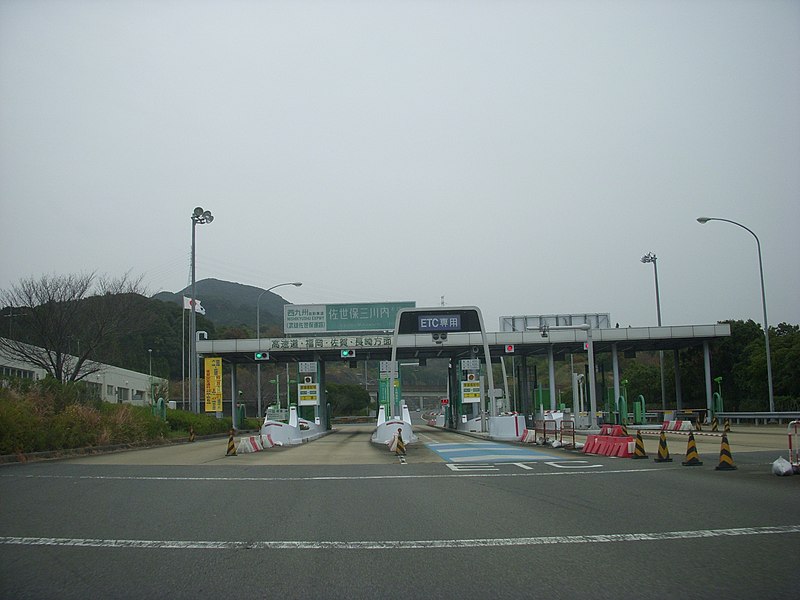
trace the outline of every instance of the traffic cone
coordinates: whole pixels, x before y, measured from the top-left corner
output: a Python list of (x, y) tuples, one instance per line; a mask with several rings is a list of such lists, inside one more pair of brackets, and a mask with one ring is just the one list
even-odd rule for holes
[(695, 426), (697, 431), (702, 431), (702, 426), (701, 419), (699, 416), (695, 422)]
[(714, 470), (735, 470), (738, 468), (734, 465), (730, 448), (727, 437), (727, 434), (723, 433), (721, 445), (719, 465)]
[(229, 433), (229, 437), (226, 456), (237, 456), (236, 447), (235, 448), (233, 428)]
[(640, 430), (637, 430), (635, 444), (635, 448), (634, 455), (631, 457), (634, 459), (644, 459), (648, 458), (647, 454), (646, 454)]
[(682, 466), (701, 466), (703, 463), (699, 460), (699, 456), (697, 450), (695, 440), (692, 432), (689, 433), (689, 438), (687, 447), (686, 460), (682, 462)]
[(729, 433), (730, 431), (730, 419), (727, 419), (727, 417), (724, 421), (724, 425), (723, 429), (724, 433)]
[(713, 432), (717, 432), (718, 430), (718, 420), (716, 416), (714, 416), (711, 421), (711, 431)]
[(621, 428), (621, 435), (625, 437), (629, 436), (628, 435), (626, 420), (624, 418), (620, 426)]
[(663, 430), (660, 435), (659, 445), (658, 452), (658, 457), (653, 459), (656, 462), (672, 462), (672, 459), (669, 454), (665, 432)]
[(195, 434), (192, 426), (190, 426), (189, 431), (189, 441), (190, 443), (195, 441)]

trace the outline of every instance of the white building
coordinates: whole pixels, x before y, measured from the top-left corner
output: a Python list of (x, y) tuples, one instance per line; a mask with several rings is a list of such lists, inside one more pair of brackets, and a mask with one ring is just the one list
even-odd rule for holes
[[(81, 380), (87, 384), (90, 390), (96, 391), (100, 399), (107, 402), (118, 403), (128, 403), (136, 405), (149, 405), (154, 398), (151, 397), (151, 388), (158, 399), (159, 390), (168, 390), (168, 379), (156, 377), (151, 377), (147, 374), (129, 370), (109, 365), (100, 364), (100, 370), (87, 376)], [(35, 365), (17, 360), (6, 355), (0, 350), (0, 376), (9, 376), (39, 380), (44, 378), (46, 374), (45, 370)]]

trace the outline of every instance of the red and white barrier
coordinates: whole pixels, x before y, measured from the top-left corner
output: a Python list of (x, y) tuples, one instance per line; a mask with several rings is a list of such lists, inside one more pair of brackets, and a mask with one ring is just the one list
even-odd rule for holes
[(242, 454), (259, 452), (277, 446), (283, 446), (282, 442), (273, 439), (271, 434), (262, 435), (242, 437), (237, 448), (237, 454)]
[(671, 421), (664, 421), (662, 427), (662, 431), (668, 432), (669, 431), (693, 431), (694, 427), (692, 422), (687, 420), (675, 420)]
[(264, 448), (259, 436), (250, 436), (246, 437), (242, 437), (237, 448), (237, 454), (252, 453), (262, 451)]
[(623, 458), (630, 458), (635, 450), (635, 442), (632, 436), (591, 435), (588, 435), (583, 449), (583, 453), (618, 457)]

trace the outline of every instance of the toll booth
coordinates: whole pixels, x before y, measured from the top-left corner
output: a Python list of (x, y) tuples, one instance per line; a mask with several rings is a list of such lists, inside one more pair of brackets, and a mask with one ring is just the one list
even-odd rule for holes
[[(389, 372), (381, 372), (378, 384), (378, 412), (382, 406), (386, 414), (391, 416), (391, 396), (390, 387), (392, 384), (392, 379)], [(402, 385), (400, 377), (394, 380), (394, 397), (402, 406)]]

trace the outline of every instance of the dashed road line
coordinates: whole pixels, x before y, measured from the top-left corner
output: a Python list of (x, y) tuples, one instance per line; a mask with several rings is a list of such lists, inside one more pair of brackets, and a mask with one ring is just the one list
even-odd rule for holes
[(673, 540), (706, 539), (725, 537), (742, 537), (762, 535), (800, 534), (800, 525), (656, 532), (561, 536), (427, 540), (319, 541), (251, 541), (149, 540), (82, 538), (18, 537), (0, 537), (0, 545), (21, 546), (72, 547), (195, 550), (267, 550), (272, 549), (323, 550), (440, 549), (551, 545), (643, 542)]
[[(72, 480), (116, 480), (139, 481), (196, 482), (304, 482), (327, 481), (357, 481), (407, 479), (443, 479), (463, 477), (529, 477), (575, 475), (626, 474), (646, 473), (655, 471), (680, 470), (680, 466), (601, 470), (588, 470), (592, 465), (582, 465), (579, 470), (572, 471), (536, 472), (532, 471), (489, 473), (460, 473), (385, 475), (357, 476), (254, 477), (168, 476), (84, 475), (48, 475), (44, 474), (10, 475), (0, 475), (0, 478)], [(554, 460), (558, 463), (573, 462)]]

